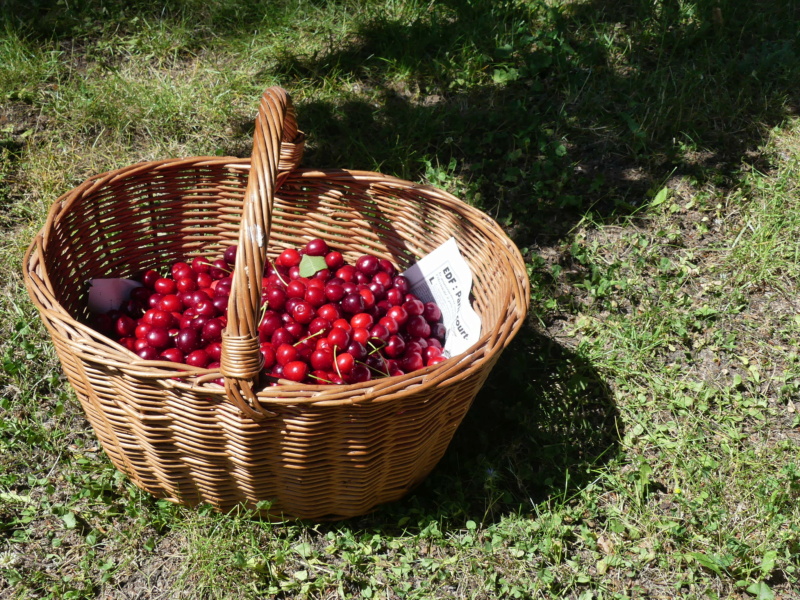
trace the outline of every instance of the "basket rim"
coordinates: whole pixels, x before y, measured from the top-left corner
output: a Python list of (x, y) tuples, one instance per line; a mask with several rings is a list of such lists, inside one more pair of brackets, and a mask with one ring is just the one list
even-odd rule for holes
[[(529, 308), (530, 286), (527, 274), (516, 273), (513, 262), (523, 263), (519, 250), (491, 217), (444, 190), (427, 184), (421, 184), (373, 171), (342, 169), (295, 168), (281, 177), (319, 179), (329, 178), (357, 180), (362, 183), (379, 184), (418, 191), (427, 195), (433, 201), (469, 214), (486, 225), (502, 244), (502, 261), (515, 285), (510, 286), (508, 306), (516, 305), (520, 313), (509, 328), (506, 323), (509, 319), (498, 318), (494, 327), (483, 332), (478, 340), (464, 352), (437, 364), (410, 373), (354, 384), (330, 385), (284, 384), (276, 387), (265, 385), (255, 394), (267, 413), (270, 405), (313, 406), (354, 405), (379, 401), (390, 401), (400, 396), (423, 393), (437, 387), (446, 387), (452, 371), (466, 362), (472, 363), (458, 372), (459, 380), (471, 376), (504, 349), (523, 324)], [(31, 262), (47, 243), (48, 234), (58, 216), (96, 187), (150, 171), (168, 171), (174, 168), (197, 166), (220, 167), (241, 173), (250, 169), (250, 158), (197, 156), (141, 162), (92, 176), (55, 200), (42, 227), (26, 250), (23, 260), (23, 274), (29, 295), (41, 312), (92, 339), (85, 349), (111, 348), (127, 362), (113, 362), (105, 358), (102, 363), (159, 380), (172, 387), (227, 398), (224, 387), (206, 382), (222, 376), (218, 369), (213, 371), (165, 361), (147, 361), (73, 317), (55, 298), (43, 263), (44, 280), (37, 278), (45, 288), (37, 287), (34, 282)], [(81, 359), (99, 361), (96, 357), (82, 353)], [(45, 306), (39, 294), (44, 295), (51, 306)]]

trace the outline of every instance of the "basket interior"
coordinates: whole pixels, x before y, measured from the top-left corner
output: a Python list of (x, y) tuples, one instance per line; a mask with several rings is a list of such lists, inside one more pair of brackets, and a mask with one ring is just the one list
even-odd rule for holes
[[(163, 270), (174, 261), (203, 255), (215, 258), (229, 245), (236, 244), (249, 162), (226, 160), (160, 162), (149, 168), (135, 167), (98, 177), (68, 194), (48, 233), (43, 260), (55, 298), (71, 317), (83, 322), (89, 318), (87, 306), (88, 279), (105, 277), (133, 277), (150, 267)], [(515, 278), (508, 260), (508, 243), (488, 217), (444, 192), (373, 173), (340, 170), (334, 171), (295, 171), (285, 175), (274, 203), (268, 254), (272, 258), (286, 248), (296, 247), (317, 236), (352, 260), (367, 252), (390, 260), (402, 270), (454, 236), (473, 273), (473, 306), (482, 319), (484, 331), (492, 330), (506, 314), (510, 282)]]

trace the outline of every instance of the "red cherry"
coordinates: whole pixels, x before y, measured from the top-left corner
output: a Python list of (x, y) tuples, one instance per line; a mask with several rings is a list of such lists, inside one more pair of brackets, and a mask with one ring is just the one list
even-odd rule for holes
[(191, 277), (184, 277), (176, 280), (175, 283), (178, 292), (189, 292), (197, 290), (197, 283), (195, 278)]
[(357, 341), (353, 340), (347, 345), (346, 352), (353, 356), (354, 360), (361, 361), (365, 359), (367, 355), (367, 350), (364, 345)]
[(402, 291), (395, 287), (388, 289), (385, 297), (388, 303), (392, 306), (400, 306), (404, 303), (404, 299), (405, 295)]
[(221, 340), (221, 333), (224, 328), (221, 321), (215, 317), (205, 322), (202, 329), (201, 338), (202, 341), (207, 344), (213, 342), (217, 342)]
[(118, 343), (127, 349), (131, 351), (135, 351), (135, 345), (136, 339), (131, 337), (119, 338)]
[(414, 297), (408, 297), (411, 295), (407, 295), (403, 306), (410, 318), (411, 317), (418, 316), (423, 314), (424, 310), (424, 304), (418, 299)]
[(296, 360), (298, 355), (297, 349), (292, 344), (282, 343), (275, 351), (275, 355), (277, 363), (283, 365)]
[(172, 279), (166, 278), (161, 278), (156, 280), (154, 284), (154, 288), (155, 292), (165, 295), (168, 294), (174, 294), (177, 290), (176, 282)]
[(229, 297), (214, 297), (211, 301), (217, 312), (217, 314), (226, 314), (229, 302)]
[(169, 294), (163, 296), (159, 302), (157, 308), (164, 311), (171, 312), (179, 312), (183, 310), (184, 306), (178, 295), (174, 294)]
[(157, 328), (162, 328), (167, 329), (174, 325), (174, 318), (171, 313), (164, 310), (156, 309), (149, 309), (142, 317), (143, 322)]
[(331, 322), (335, 321), (341, 318), (341, 312), (336, 304), (328, 303), (329, 304), (324, 304), (317, 309), (317, 314), (322, 318), (327, 320)]
[(335, 358), (336, 367), (341, 374), (348, 374), (352, 371), (355, 364), (354, 357), (348, 353), (341, 353)]
[(232, 283), (232, 279), (228, 276), (227, 276), (217, 280), (217, 284), (214, 288), (214, 296), (229, 296), (231, 291)]
[(430, 325), (422, 315), (411, 316), (406, 324), (406, 330), (412, 337), (419, 338), (428, 338), (431, 334), (431, 329)]
[(312, 367), (317, 370), (329, 370), (333, 367), (334, 356), (332, 350), (318, 349), (310, 355), (310, 363)]
[[(196, 315), (190, 322), (190, 327), (194, 328), (200, 332), (202, 332), (202, 328), (209, 319), (209, 317), (202, 315)], [(186, 313), (184, 311), (184, 316)]]
[(307, 331), (304, 325), (292, 320), (284, 323), (284, 328), (292, 335), (295, 340), (298, 340), (302, 338), (306, 335)]
[(340, 283), (335, 283), (329, 281), (324, 288), (324, 292), (327, 299), (332, 302), (337, 302), (341, 300), (345, 295), (345, 291), (343, 285)]
[(259, 334), (262, 342), (268, 341), (276, 330), (282, 326), (282, 321), (280, 316), (276, 312), (268, 310), (265, 313), (259, 326)]
[(372, 282), (368, 283), (367, 289), (373, 294), (375, 301), (383, 299), (385, 295), (386, 291), (384, 286), (380, 283), (373, 280)]
[(304, 300), (313, 306), (318, 308), (319, 307), (326, 303), (327, 299), (324, 289), (320, 288), (314, 287), (313, 288), (309, 286), (306, 291)]
[(366, 365), (360, 363), (356, 363), (353, 367), (350, 373), (350, 380), (355, 383), (360, 383), (370, 381), (372, 377), (372, 374), (370, 370)]
[(208, 344), (205, 349), (209, 356), (212, 360), (216, 361), (220, 360), (221, 356), (222, 346), (221, 342), (213, 342)]
[(397, 358), (402, 356), (405, 350), (406, 345), (403, 339), (397, 335), (391, 335), (387, 341), (386, 345), (383, 350), (389, 358)]
[(335, 276), (345, 282), (351, 282), (355, 279), (356, 269), (353, 265), (345, 265), (336, 270)]
[(334, 327), (328, 335), (328, 339), (332, 346), (336, 348), (341, 349), (345, 348), (350, 341), (351, 337), (349, 332), (343, 329), (338, 327)]
[(298, 356), (298, 360), (302, 360), (306, 362), (310, 362), (310, 358), (312, 354), (315, 350), (315, 340), (313, 339), (306, 338), (296, 343), (295, 347), (297, 350)]
[(390, 274), (382, 270), (375, 274), (372, 278), (372, 283), (378, 283), (386, 290), (392, 287), (392, 278)]
[(396, 320), (390, 317), (386, 316), (380, 319), (378, 323), (379, 324), (386, 328), (389, 333), (393, 335), (399, 333), (400, 327)]
[(430, 323), (436, 323), (442, 319), (442, 314), (440, 308), (433, 302), (428, 302), (424, 304), (423, 317)]
[(133, 336), (136, 329), (136, 322), (130, 316), (122, 315), (117, 318), (115, 325), (116, 334), (120, 337), (128, 337)]
[(444, 349), (441, 343), (438, 339), (432, 337), (427, 339), (426, 342), (428, 346), (429, 347), (433, 346), (440, 350)]
[(150, 288), (142, 286), (143, 287), (138, 287), (132, 290), (130, 294), (130, 298), (139, 302), (143, 305), (147, 305), (149, 301), (149, 297), (154, 293)]
[(150, 269), (144, 272), (141, 278), (142, 283), (148, 288), (152, 290), (156, 281), (162, 277), (156, 270)]
[(283, 377), (295, 382), (302, 382), (308, 374), (308, 364), (302, 361), (292, 361), (285, 365), (283, 369)]
[(375, 275), (378, 271), (380, 267), (379, 260), (377, 257), (370, 255), (363, 255), (357, 259), (355, 265), (358, 270), (369, 276)]
[(372, 326), (374, 322), (372, 315), (365, 313), (358, 313), (350, 319), (351, 326), (355, 329), (360, 328), (368, 328)]
[(179, 349), (175, 348), (169, 348), (160, 352), (160, 358), (170, 361), (178, 363), (182, 363), (184, 360), (184, 355)]
[(421, 354), (417, 353), (412, 353), (403, 358), (402, 363), (404, 371), (407, 373), (420, 369), (424, 367), (424, 362)]
[(173, 279), (177, 279), (182, 277), (186, 277), (185, 273), (191, 272), (191, 268), (188, 263), (182, 261), (178, 261), (173, 264), (171, 268), (171, 272)]
[(379, 323), (373, 326), (369, 331), (370, 339), (375, 340), (379, 340), (380, 343), (386, 343), (390, 336), (390, 332), (389, 332), (387, 327)]
[(323, 240), (318, 238), (310, 241), (306, 244), (305, 249), (306, 254), (310, 256), (325, 256), (329, 251), (328, 244)]
[(318, 335), (326, 336), (331, 331), (332, 327), (331, 322), (324, 318), (316, 317), (308, 326), (308, 335)]
[(194, 305), (195, 313), (199, 316), (203, 316), (211, 318), (217, 316), (218, 312), (217, 308), (211, 299), (201, 300)]
[(141, 358), (145, 360), (158, 360), (158, 351), (154, 348), (146, 345), (135, 352)]
[(441, 342), (444, 342), (446, 338), (446, 329), (443, 323), (436, 323), (431, 326), (431, 337), (435, 338)]
[(200, 273), (207, 274), (209, 273), (211, 265), (205, 257), (195, 257), (191, 263), (191, 268), (195, 273), (200, 274)]
[(352, 331), (352, 327), (347, 319), (340, 318), (333, 321), (332, 325), (334, 328), (337, 327), (349, 332)]
[(201, 340), (199, 332), (197, 330), (190, 328), (181, 328), (178, 333), (175, 339), (175, 345), (177, 349), (187, 354), (199, 348)]
[(229, 265), (234, 265), (236, 260), (237, 255), (238, 247), (237, 245), (232, 245), (226, 249), (223, 255), (223, 260)]
[(364, 311), (366, 305), (362, 294), (352, 293), (344, 297), (341, 302), (341, 307), (342, 311), (348, 314), (356, 314)]
[(315, 350), (329, 350), (333, 353), (334, 347), (331, 343), (328, 338), (318, 338), (315, 346)]
[(224, 278), (229, 276), (231, 272), (228, 263), (223, 259), (218, 259), (213, 262), (211, 268), (210, 266), (209, 273), (213, 279), (220, 280)]
[(331, 271), (328, 269), (321, 269), (313, 275), (312, 281), (320, 281), (323, 283), (330, 279), (332, 275)]
[(298, 251), (293, 249), (286, 249), (280, 254), (276, 260), (276, 264), (284, 267), (289, 268), (299, 265), (302, 258)]
[(147, 334), (145, 339), (149, 345), (157, 350), (161, 350), (170, 346), (172, 342), (169, 332), (166, 328), (160, 327), (153, 327)]
[(396, 321), (398, 325), (403, 326), (408, 321), (409, 315), (405, 308), (395, 305), (388, 309), (386, 313), (386, 316)]
[(286, 292), (288, 298), (304, 298), (306, 291), (306, 284), (299, 280), (294, 280), (289, 283)]
[(134, 336), (138, 339), (145, 339), (147, 334), (153, 326), (143, 322), (141, 322), (136, 325)]
[(272, 368), (276, 362), (276, 357), (274, 349), (270, 343), (261, 343), (260, 346), (260, 351), (264, 360), (263, 368), (268, 369)]
[(284, 343), (294, 343), (295, 338), (288, 330), (283, 327), (279, 327), (271, 336), (270, 341), (274, 347), (278, 347)]
[(198, 289), (205, 289), (212, 288), (215, 280), (207, 273), (198, 273), (196, 277), (196, 281)]
[(185, 361), (186, 364), (192, 366), (202, 368), (206, 368), (211, 361), (206, 351), (202, 349), (198, 349), (193, 351), (186, 356)]
[(410, 287), (408, 279), (402, 275), (398, 275), (393, 278), (392, 283), (393, 287), (399, 289), (403, 294), (407, 294)]
[(316, 318), (316, 311), (310, 303), (305, 301), (299, 301), (294, 307), (291, 314), (295, 321), (301, 324), (306, 325)]
[[(381, 271), (386, 273), (390, 278), (394, 277), (396, 273), (396, 269), (394, 265), (390, 261), (386, 259), (379, 259), (379, 267)], [(389, 284), (384, 284), (387, 288)]]
[(325, 256), (325, 260), (326, 264), (329, 269), (334, 270), (341, 268), (344, 264), (344, 260), (343, 256), (340, 252), (336, 251), (331, 251)]
[(284, 308), (287, 298), (287, 294), (284, 288), (272, 285), (266, 289), (266, 296), (267, 304), (270, 309), (278, 311)]
[(360, 328), (356, 329), (353, 329), (352, 338), (362, 344), (366, 344), (370, 337), (369, 330), (365, 328)]
[(426, 364), (430, 364), (430, 360), (435, 357), (441, 356), (442, 354), (441, 349), (433, 346), (427, 346), (423, 351), (422, 355), (426, 362)]

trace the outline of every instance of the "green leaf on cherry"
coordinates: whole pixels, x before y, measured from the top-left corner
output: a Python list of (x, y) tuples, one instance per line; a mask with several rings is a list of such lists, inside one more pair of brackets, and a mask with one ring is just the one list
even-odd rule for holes
[(304, 255), (299, 265), (299, 273), (301, 277), (311, 277), (318, 272), (327, 267), (324, 256), (314, 256)]

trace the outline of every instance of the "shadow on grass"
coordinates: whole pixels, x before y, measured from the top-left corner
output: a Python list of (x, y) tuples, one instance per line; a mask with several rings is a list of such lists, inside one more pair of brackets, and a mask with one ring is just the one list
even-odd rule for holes
[(461, 425), (441, 462), (417, 490), (401, 501), (379, 508), (374, 514), (348, 522), (358, 522), (359, 526), (391, 529), (405, 516), (442, 519), (448, 527), (462, 528), (467, 520), (480, 520), (486, 525), (510, 514), (531, 514), (540, 503), (551, 500), (557, 504), (568, 499), (598, 476), (596, 471), (618, 454), (618, 440), (623, 433), (618, 411), (610, 392), (600, 375), (582, 358), (526, 326), (503, 354)]
[[(685, 177), (699, 187), (712, 183), (723, 191), (736, 182), (744, 162), (765, 169), (769, 167), (757, 153), (772, 128), (797, 111), (796, 79), (800, 71), (799, 9), (788, 3), (773, 3), (763, 11), (753, 11), (745, 2), (704, 0), (692, 4), (596, 0), (554, 9), (533, 1), (530, 11), (515, 3), (469, 3), (452, 0), (446, 3), (451, 12), (404, 24), (378, 18), (364, 24), (352, 38), (357, 41), (316, 56), (289, 55), (270, 69), (288, 85), (335, 77), (359, 82), (342, 90), (342, 99), (312, 100), (299, 106), (300, 121), (310, 136), (310, 165), (352, 167), (373, 163), (392, 174), (411, 179), (440, 174), (445, 184), (457, 175), (464, 181), (463, 195), (505, 224), (519, 245), (550, 245), (561, 239), (588, 210), (600, 220), (637, 212), (672, 177)], [(481, 69), (492, 74), (493, 82), (474, 85), (458, 81)], [(441, 166), (431, 173), (425, 162)]]

